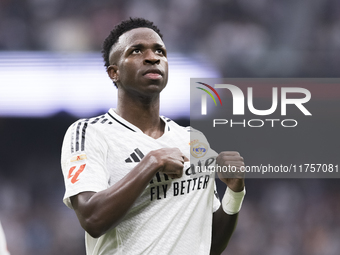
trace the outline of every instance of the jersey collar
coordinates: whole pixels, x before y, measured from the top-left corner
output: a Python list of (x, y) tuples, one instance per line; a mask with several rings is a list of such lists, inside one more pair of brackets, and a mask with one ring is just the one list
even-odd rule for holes
[[(120, 116), (116, 113), (114, 108), (111, 108), (108, 112), (108, 114), (112, 119), (126, 128), (134, 132), (142, 133), (144, 134), (139, 128), (126, 120)], [(162, 136), (161, 137), (165, 135), (166, 133), (170, 131), (170, 126), (169, 128), (168, 122), (171, 121), (163, 116), (160, 116), (160, 119), (165, 123), (164, 132)]]

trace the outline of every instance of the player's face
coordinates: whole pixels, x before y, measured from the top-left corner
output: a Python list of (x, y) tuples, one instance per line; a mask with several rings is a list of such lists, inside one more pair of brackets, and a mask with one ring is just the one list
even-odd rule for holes
[(114, 64), (109, 67), (108, 72), (111, 78), (118, 84), (118, 88), (137, 95), (149, 96), (160, 93), (166, 85), (168, 78), (168, 65), (165, 45), (159, 35), (151, 29), (147, 28), (137, 28), (124, 33), (119, 39), (115, 46), (115, 51), (110, 57), (110, 62)]

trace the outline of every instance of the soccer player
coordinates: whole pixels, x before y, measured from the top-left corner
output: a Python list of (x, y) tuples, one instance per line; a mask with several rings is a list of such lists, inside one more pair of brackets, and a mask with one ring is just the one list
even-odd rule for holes
[(65, 136), (62, 149), (62, 167), (66, 189), (64, 203), (75, 211), (81, 225), (85, 230), (86, 254), (174, 254), (179, 255), (196, 254), (220, 254), (225, 248), (234, 229), (245, 192), (243, 178), (220, 178), (228, 187), (221, 204), (216, 196), (214, 172), (197, 171), (195, 166), (229, 165), (239, 167), (243, 166), (243, 158), (236, 152), (223, 152), (218, 155), (212, 150), (203, 134), (191, 128), (182, 127), (166, 117), (159, 116), (160, 93), (167, 84), (168, 76), (167, 52), (159, 29), (151, 22), (144, 19), (130, 19), (121, 23), (114, 28), (103, 43), (103, 55), (108, 74), (118, 89), (117, 107), (98, 117), (79, 120), (69, 127)]

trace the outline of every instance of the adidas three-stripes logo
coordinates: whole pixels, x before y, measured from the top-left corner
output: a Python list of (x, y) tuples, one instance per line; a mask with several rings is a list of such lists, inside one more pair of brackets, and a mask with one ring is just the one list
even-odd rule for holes
[(137, 148), (136, 148), (133, 153), (130, 154), (130, 158), (129, 156), (125, 161), (127, 163), (140, 162), (140, 161), (144, 156), (144, 154)]

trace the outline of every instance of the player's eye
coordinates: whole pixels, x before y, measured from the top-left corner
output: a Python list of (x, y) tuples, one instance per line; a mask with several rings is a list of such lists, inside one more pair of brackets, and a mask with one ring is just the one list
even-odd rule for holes
[(132, 52), (132, 53), (137, 54), (141, 53), (141, 50), (139, 49), (134, 49)]
[(161, 49), (157, 49), (156, 52), (158, 54), (164, 54), (164, 51)]

